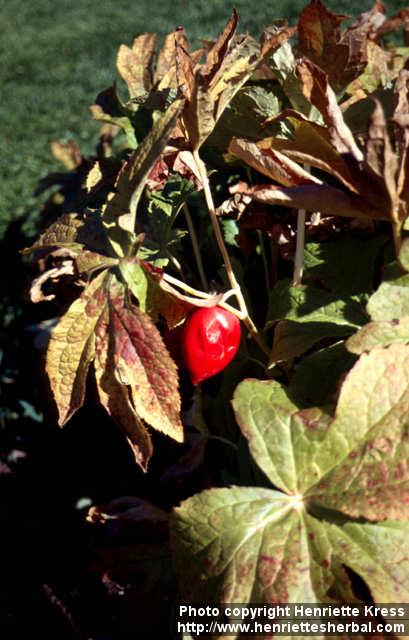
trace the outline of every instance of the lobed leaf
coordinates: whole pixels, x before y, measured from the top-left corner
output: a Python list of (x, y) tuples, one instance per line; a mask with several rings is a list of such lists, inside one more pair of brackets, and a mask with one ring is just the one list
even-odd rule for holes
[(409, 482), (407, 420), (409, 405), (408, 346), (393, 345), (386, 349), (375, 349), (360, 358), (347, 376), (342, 386), (333, 422), (317, 409), (298, 411), (287, 402), (277, 401), (277, 383), (251, 380), (240, 383), (235, 392), (233, 405), (239, 425), (249, 443), (250, 450), (254, 458), (273, 484), (287, 493), (305, 495), (315, 504), (339, 511), (355, 518), (364, 517), (370, 521), (391, 518), (409, 520)]
[(171, 521), (171, 538), (176, 572), (178, 576), (183, 601), (219, 603), (238, 602), (256, 604), (262, 603), (305, 602), (311, 603), (334, 602), (359, 602), (353, 593), (345, 567), (350, 567), (366, 581), (376, 602), (403, 602), (407, 596), (409, 585), (408, 581), (407, 536), (409, 530), (407, 523), (387, 523), (376, 525), (347, 524), (336, 526), (306, 514), (303, 506), (275, 491), (258, 488), (233, 487), (229, 489), (212, 489), (190, 498), (174, 511)]
[(371, 38), (374, 34), (375, 29), (384, 19), (384, 9), (380, 2), (376, 2), (371, 10), (362, 14), (354, 24), (341, 32), (340, 26), (347, 16), (335, 14), (328, 10), (320, 0), (313, 0), (305, 8), (300, 17), (298, 26), (299, 46), (301, 54), (308, 58), (326, 72), (330, 83), (334, 90), (338, 93), (345, 89), (352, 81), (362, 75), (367, 65), (368, 59), (368, 48), (372, 45)]

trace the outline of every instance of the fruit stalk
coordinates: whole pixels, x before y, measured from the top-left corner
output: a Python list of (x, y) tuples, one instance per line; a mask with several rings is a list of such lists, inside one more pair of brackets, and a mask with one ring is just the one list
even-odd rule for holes
[(198, 150), (194, 150), (193, 156), (201, 178), (206, 202), (212, 225), (215, 236), (225, 267), (227, 276), (230, 284), (235, 293), (236, 298), (242, 315), (242, 319), (250, 334), (262, 350), (266, 355), (270, 354), (268, 347), (266, 346), (248, 312), (246, 304), (239, 284), (235, 276), (227, 249), (225, 245), (215, 209), (206, 168), (200, 157)]

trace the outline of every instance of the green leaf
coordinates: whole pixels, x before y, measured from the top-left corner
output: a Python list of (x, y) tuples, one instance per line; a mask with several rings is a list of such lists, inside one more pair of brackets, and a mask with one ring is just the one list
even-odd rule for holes
[(303, 358), (297, 366), (293, 375), (289, 389), (291, 396), (300, 407), (310, 407), (318, 405), (333, 405), (339, 388), (342, 377), (353, 365), (356, 358), (346, 350), (344, 343), (338, 342), (326, 348), (322, 349)]
[(298, 357), (323, 340), (330, 338), (339, 338), (349, 335), (353, 329), (347, 326), (334, 323), (314, 322), (297, 322), (290, 320), (283, 320), (278, 322), (275, 328), (273, 348), (270, 357), (270, 365)]
[(405, 238), (402, 243), (401, 248), (399, 252), (399, 262), (402, 267), (405, 271), (409, 271), (409, 238)]
[(379, 520), (387, 518), (409, 519), (409, 442), (407, 437), (409, 408), (409, 379), (408, 375), (409, 347), (395, 344), (386, 349), (375, 349), (360, 358), (346, 378), (341, 390), (337, 406), (335, 419), (328, 433), (326, 448), (333, 450), (333, 461), (320, 483), (309, 492), (319, 504), (342, 511), (353, 517), (364, 517), (371, 520)]
[(118, 258), (115, 258), (91, 251), (83, 250), (75, 257), (75, 264), (79, 274), (91, 274), (98, 270), (112, 267), (118, 264)]
[(345, 233), (333, 240), (316, 243), (311, 242), (306, 244), (304, 256), (305, 269), (304, 274), (305, 281), (318, 279), (325, 287), (341, 296), (361, 296), (372, 291), (377, 257), (382, 246), (387, 241), (387, 237), (378, 235), (362, 239), (351, 234)]
[(310, 114), (312, 106), (310, 102), (304, 97), (296, 68), (296, 61), (291, 44), (290, 42), (284, 42), (281, 46), (271, 57), (268, 62), (270, 67), (276, 76), (281, 85), (284, 92), (288, 98), (293, 108), (306, 115)]
[(251, 140), (259, 140), (268, 135), (276, 135), (279, 131), (277, 124), (265, 125), (265, 121), (279, 113), (281, 106), (280, 97), (277, 93), (277, 86), (272, 83), (268, 85), (246, 85), (238, 91), (218, 121), (213, 132), (206, 141), (206, 147), (215, 147), (222, 151), (227, 150), (232, 137), (245, 137)]
[(383, 282), (371, 297), (367, 306), (367, 310), (372, 320), (379, 321), (389, 321), (409, 315), (409, 274), (403, 272), (400, 266), (396, 263), (393, 263), (385, 269)]
[(149, 315), (153, 322), (156, 322), (161, 315), (166, 321), (170, 329), (178, 325), (186, 316), (191, 307), (189, 304), (172, 296), (169, 292), (161, 288), (160, 283), (162, 275), (150, 271), (147, 267), (142, 265), (138, 258), (122, 259), (120, 265), (120, 271), (129, 289), (136, 299), (140, 310)]
[(135, 297), (141, 310), (145, 312), (147, 308), (147, 302), (149, 285), (149, 281), (147, 273), (136, 259), (122, 259), (119, 266), (121, 274), (123, 277), (130, 290)]
[(335, 526), (308, 515), (302, 506), (280, 493), (260, 488), (234, 487), (230, 489), (214, 489), (203, 492), (184, 502), (174, 511), (171, 521), (171, 537), (175, 567), (184, 601), (219, 603), (236, 602), (257, 604), (261, 603), (306, 602), (357, 602), (344, 566), (351, 568), (366, 581), (376, 602), (406, 602), (409, 586), (408, 535), (409, 527), (408, 523), (385, 523), (378, 525), (346, 524), (342, 526)]
[(333, 323), (350, 327), (356, 327), (365, 323), (367, 319), (366, 315), (358, 302), (350, 298), (340, 298), (324, 290), (311, 286), (293, 287), (289, 279), (283, 279), (277, 283), (271, 293), (269, 304), (268, 320), (270, 324), (275, 321), (285, 319), (301, 322), (312, 322)]
[(239, 234), (239, 228), (236, 221), (232, 220), (221, 220), (220, 224), (225, 242), (228, 246), (238, 247), (237, 238)]
[(386, 321), (371, 322), (367, 324), (347, 340), (346, 345), (347, 349), (352, 353), (359, 355), (366, 351), (370, 351), (375, 348), (387, 347), (394, 343), (403, 344), (409, 343), (409, 316), (404, 316), (398, 319)]
[(214, 489), (203, 492), (186, 501), (174, 511), (171, 521), (171, 537), (175, 565), (183, 601), (260, 603), (271, 602), (319, 602), (340, 600), (344, 597), (349, 603), (355, 600), (351, 590), (348, 577), (339, 560), (332, 552), (329, 526), (303, 513), (303, 508), (288, 497), (275, 491), (260, 488), (234, 487), (230, 489)]
[(361, 524), (349, 523), (341, 527), (331, 527), (330, 539), (335, 551), (343, 562), (364, 579), (370, 588), (372, 597), (375, 602), (406, 602), (408, 591), (409, 560), (407, 555), (409, 534), (409, 522), (386, 522), (379, 524)]
[(313, 502), (331, 509), (336, 509), (353, 517), (364, 517), (368, 519), (408, 518), (409, 475), (407, 429), (407, 418), (409, 406), (408, 346), (393, 345), (388, 349), (374, 349), (370, 354), (362, 356), (348, 374), (342, 387), (333, 421), (329, 424), (329, 417), (316, 408), (300, 411), (286, 401), (276, 402), (278, 382), (243, 381), (236, 389), (233, 404), (240, 427), (247, 438), (252, 455), (274, 485), (289, 493), (308, 494)]
[(233, 406), (239, 426), (247, 440), (254, 459), (273, 484), (284, 492), (259, 488), (237, 487), (205, 491), (185, 501), (172, 515), (171, 532), (175, 565), (183, 599), (187, 601), (230, 602), (356, 602), (345, 568), (349, 567), (365, 581), (375, 602), (405, 602), (409, 595), (409, 444), (407, 436), (409, 408), (409, 346), (393, 345), (388, 349), (374, 349), (370, 354), (362, 356), (348, 374), (342, 387), (334, 419), (317, 408), (301, 411), (289, 400), (285, 389), (276, 381), (245, 380), (238, 385), (234, 395)]
[(180, 241), (188, 234), (185, 230), (174, 228), (173, 224), (182, 206), (192, 191), (192, 185), (188, 180), (171, 178), (166, 185), (163, 191), (157, 191), (147, 194), (146, 205), (138, 216), (138, 224), (145, 237), (138, 253), (139, 258), (160, 268), (167, 266), (171, 257), (180, 249)]
[(315, 559), (309, 557), (307, 529), (299, 513), (287, 496), (274, 491), (258, 488), (234, 487), (230, 489), (214, 489), (203, 492), (186, 501), (175, 510), (171, 522), (171, 538), (173, 546), (176, 572), (179, 578), (183, 601), (260, 603), (265, 602), (310, 602), (324, 597), (322, 573), (328, 578), (327, 589), (334, 580), (330, 570), (320, 569), (325, 541)]
[(131, 149), (137, 148), (137, 141), (135, 135), (135, 130), (132, 121), (132, 112), (123, 105), (118, 95), (116, 85), (98, 93), (95, 104), (90, 107), (91, 114), (96, 120), (115, 125), (122, 129), (126, 136), (127, 142)]

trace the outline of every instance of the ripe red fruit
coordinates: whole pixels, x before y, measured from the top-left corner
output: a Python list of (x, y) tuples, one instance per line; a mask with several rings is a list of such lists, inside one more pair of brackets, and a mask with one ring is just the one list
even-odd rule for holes
[(198, 308), (189, 316), (183, 328), (182, 337), (182, 350), (184, 363), (190, 374), (193, 384), (197, 384), (221, 371), (231, 362), (239, 347), (241, 334), (240, 323), (237, 317), (230, 312), (219, 307)]

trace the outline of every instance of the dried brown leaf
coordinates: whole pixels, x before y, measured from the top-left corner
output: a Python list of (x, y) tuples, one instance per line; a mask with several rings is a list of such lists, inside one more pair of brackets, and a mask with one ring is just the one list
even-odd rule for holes
[(81, 165), (83, 161), (83, 157), (80, 149), (76, 143), (72, 140), (66, 142), (56, 141), (51, 141), (50, 146), (52, 155), (64, 165), (68, 171), (72, 171)]
[(390, 18), (386, 19), (382, 24), (376, 31), (375, 37), (378, 38), (386, 34), (399, 29), (409, 27), (409, 7), (402, 9), (396, 14)]
[(67, 259), (62, 261), (59, 266), (49, 269), (33, 280), (30, 290), (30, 300), (34, 303), (53, 300), (55, 297), (55, 293), (44, 294), (43, 287), (46, 284), (54, 283), (60, 280), (61, 277), (66, 276), (74, 276), (74, 264), (72, 259)]
[(256, 143), (261, 149), (272, 148), (280, 151), (297, 162), (308, 164), (334, 176), (352, 191), (357, 191), (356, 185), (347, 162), (343, 156), (331, 145), (327, 128), (308, 120), (297, 112), (288, 109), (282, 112), (281, 118), (287, 118), (293, 127), (293, 138), (267, 138)]
[(132, 49), (125, 45), (121, 45), (118, 52), (117, 61), (117, 68), (119, 73), (126, 83), (131, 97), (135, 97), (144, 93), (150, 90), (152, 86), (152, 61), (156, 46), (156, 42), (157, 38), (156, 34), (150, 34), (146, 33), (141, 35), (134, 39)]
[(208, 51), (204, 65), (194, 65), (192, 58), (188, 53), (183, 42), (179, 43), (179, 36), (176, 37), (176, 63), (178, 80), (181, 92), (187, 99), (180, 122), (180, 133), (184, 138), (184, 144), (192, 151), (197, 150), (214, 129), (216, 123), (229, 103), (240, 88), (263, 62), (269, 56), (295, 31), (284, 26), (275, 33), (264, 39), (261, 47), (249, 36), (235, 35), (237, 20), (236, 12), (234, 11), (223, 32)]
[(336, 96), (329, 84), (326, 73), (309, 60), (304, 58), (298, 65), (304, 95), (321, 113), (328, 130), (331, 142), (335, 149), (340, 153), (350, 153), (358, 162), (363, 160), (363, 155), (356, 143), (350, 130), (345, 123), (340, 106), (338, 105)]
[(397, 191), (400, 202), (400, 219), (406, 219), (409, 215), (409, 115), (409, 70), (403, 69), (399, 74), (395, 85), (396, 103), (393, 119), (395, 126), (395, 136), (398, 145), (399, 167), (397, 181)]
[(261, 145), (248, 140), (233, 138), (228, 151), (245, 162), (254, 169), (282, 185), (287, 187), (290, 186), (314, 183), (318, 185), (321, 181), (317, 179), (295, 162), (279, 151), (266, 144)]
[(336, 92), (341, 91), (364, 72), (368, 61), (368, 47), (376, 29), (384, 21), (384, 9), (382, 4), (377, 1), (371, 10), (362, 14), (354, 24), (341, 32), (340, 25), (347, 16), (335, 14), (328, 10), (320, 0), (312, 0), (304, 10), (300, 18), (298, 29), (299, 33), (299, 45), (301, 53), (327, 73), (330, 84)]
[(359, 218), (363, 217), (390, 221), (389, 212), (375, 209), (362, 198), (354, 194), (326, 184), (308, 184), (289, 188), (282, 188), (269, 185), (258, 185), (249, 191), (255, 200), (267, 204), (284, 206), (297, 209), (304, 209), (308, 211), (318, 211), (323, 214), (331, 216), (342, 216)]

